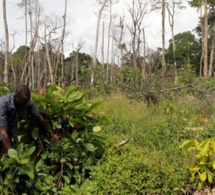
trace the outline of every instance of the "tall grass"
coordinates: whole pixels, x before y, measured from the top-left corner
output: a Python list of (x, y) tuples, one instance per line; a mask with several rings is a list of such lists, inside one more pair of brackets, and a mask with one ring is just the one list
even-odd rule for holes
[(121, 94), (111, 94), (113, 95), (98, 98), (97, 100), (102, 102), (102, 103), (98, 110), (105, 112), (108, 117), (112, 119), (112, 122), (104, 127), (105, 134), (118, 137), (116, 141), (121, 141), (124, 139), (130, 139), (130, 144), (150, 150), (163, 151), (174, 156), (175, 154), (180, 153), (178, 147), (184, 139), (201, 139), (210, 135), (213, 128), (213, 124), (215, 124), (215, 118), (213, 114), (215, 109), (212, 102), (208, 102), (206, 99), (200, 100), (190, 96), (178, 97), (172, 101), (162, 101), (155, 105), (148, 106), (146, 103), (133, 100), (127, 98)]

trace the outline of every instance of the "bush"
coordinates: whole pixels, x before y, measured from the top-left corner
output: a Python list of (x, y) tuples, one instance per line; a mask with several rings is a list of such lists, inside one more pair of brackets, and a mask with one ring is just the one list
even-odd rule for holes
[[(97, 187), (97, 194), (112, 194), (116, 195), (129, 194), (135, 195), (142, 194), (172, 194), (179, 194), (179, 192), (185, 191), (185, 182), (187, 175), (186, 171), (180, 165), (178, 166), (175, 164), (169, 164), (166, 157), (161, 153), (156, 152), (150, 153), (141, 148), (137, 149), (128, 145), (129, 146), (118, 147), (114, 147), (110, 148), (102, 160), (91, 171), (91, 178), (95, 183)], [(178, 161), (177, 164), (181, 164)]]
[(94, 112), (94, 108), (99, 104), (95, 103), (88, 103), (84, 102), (85, 92), (77, 90), (77, 87), (73, 86), (65, 90), (55, 85), (49, 88), (43, 95), (34, 94), (32, 95), (43, 116), (52, 123), (54, 132), (58, 134), (60, 139), (59, 142), (52, 141), (45, 132), (36, 127), (33, 120), (23, 121), (19, 124), (20, 133), (19, 137), (20, 141), (17, 150), (10, 149), (7, 155), (2, 156), (0, 166), (0, 189), (5, 194), (12, 194), (16, 195), (26, 193), (34, 195), (41, 194), (56, 194), (68, 190), (72, 191), (73, 186), (81, 186), (89, 176), (90, 167), (94, 165), (102, 156), (104, 152), (106, 142), (104, 137), (99, 132), (102, 128), (98, 125), (107, 119), (104, 116)]

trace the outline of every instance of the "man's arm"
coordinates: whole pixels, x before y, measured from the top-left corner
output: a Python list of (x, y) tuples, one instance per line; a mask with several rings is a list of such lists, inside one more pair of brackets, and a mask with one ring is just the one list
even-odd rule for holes
[(49, 133), (51, 137), (57, 141), (59, 140), (58, 136), (55, 134), (54, 134), (52, 130), (45, 120), (43, 116), (39, 113), (37, 116), (37, 118), (40, 123), (45, 130)]
[(1, 148), (0, 149), (0, 153), (7, 153), (8, 150), (12, 148), (12, 145), (10, 139), (8, 135), (8, 127), (0, 127), (0, 136), (3, 147)]

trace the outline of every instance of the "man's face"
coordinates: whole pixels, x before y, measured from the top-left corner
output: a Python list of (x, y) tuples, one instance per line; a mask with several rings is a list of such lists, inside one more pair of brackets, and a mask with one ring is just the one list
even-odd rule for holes
[(22, 106), (26, 105), (29, 101), (30, 99), (30, 97), (25, 96), (21, 96), (19, 97), (15, 95), (14, 96), (14, 101), (15, 105)]

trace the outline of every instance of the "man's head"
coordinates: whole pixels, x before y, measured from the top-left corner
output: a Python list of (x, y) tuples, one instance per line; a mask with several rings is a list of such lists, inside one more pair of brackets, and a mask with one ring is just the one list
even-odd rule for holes
[(22, 106), (28, 103), (31, 98), (31, 93), (29, 87), (26, 85), (19, 85), (16, 89), (14, 95), (14, 103), (19, 106)]

